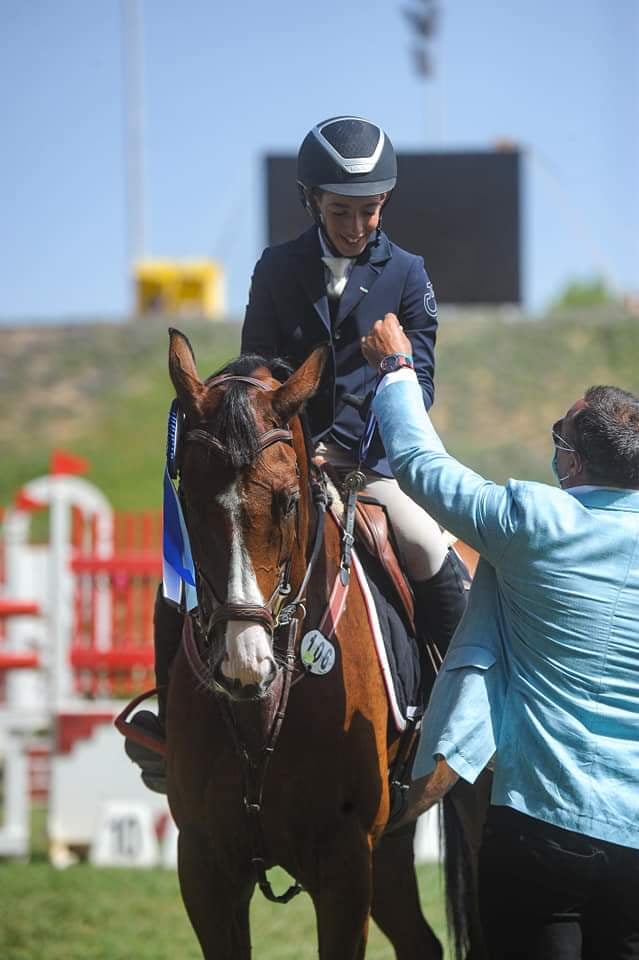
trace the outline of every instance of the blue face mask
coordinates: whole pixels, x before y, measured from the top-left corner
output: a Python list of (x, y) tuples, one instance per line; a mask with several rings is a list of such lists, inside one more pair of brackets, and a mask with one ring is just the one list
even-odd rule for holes
[(575, 453), (575, 449), (569, 445), (565, 439), (553, 428), (552, 435), (554, 450), (553, 456), (551, 460), (551, 470), (556, 480), (560, 487), (569, 478), (569, 474), (562, 477), (559, 476), (559, 473), (557, 461), (557, 453), (559, 448), (565, 451)]

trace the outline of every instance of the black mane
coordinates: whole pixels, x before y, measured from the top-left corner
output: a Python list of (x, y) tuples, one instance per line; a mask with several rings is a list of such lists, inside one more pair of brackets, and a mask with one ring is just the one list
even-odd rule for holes
[[(234, 382), (227, 386), (222, 401), (216, 411), (215, 419), (211, 425), (211, 432), (225, 444), (231, 466), (236, 469), (245, 468), (255, 461), (260, 452), (258, 429), (254, 419), (252, 407), (248, 397), (248, 383)], [(226, 374), (237, 376), (251, 376), (258, 367), (266, 367), (275, 379), (284, 382), (292, 372), (292, 368), (280, 358), (268, 359), (256, 354), (246, 354), (232, 361), (204, 381), (208, 383), (213, 377)]]

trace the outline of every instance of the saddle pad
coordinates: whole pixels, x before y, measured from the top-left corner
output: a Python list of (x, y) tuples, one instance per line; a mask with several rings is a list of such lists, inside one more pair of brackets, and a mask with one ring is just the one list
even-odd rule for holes
[(400, 732), (406, 729), (407, 720), (418, 718), (424, 713), (422, 685), (422, 665), (419, 643), (408, 631), (404, 620), (397, 610), (383, 595), (389, 588), (386, 576), (377, 561), (365, 554), (364, 564), (354, 550), (352, 555), (354, 572), (358, 578), (365, 601), (376, 650), (388, 696), (390, 715), (394, 728)]

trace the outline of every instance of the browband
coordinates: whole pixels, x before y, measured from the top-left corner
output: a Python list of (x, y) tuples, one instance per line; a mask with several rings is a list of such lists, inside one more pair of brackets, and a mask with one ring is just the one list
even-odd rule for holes
[(255, 386), (264, 391), (269, 391), (273, 389), (262, 381), (252, 377), (227, 374), (222, 374), (205, 381), (205, 386), (208, 388), (215, 387), (226, 382), (236, 381), (234, 382), (243, 382)]
[[(212, 447), (222, 453), (226, 453), (227, 448), (217, 437), (204, 430), (196, 428), (188, 432), (185, 436), (185, 442), (196, 442), (203, 443)], [(274, 443), (282, 441), (287, 442), (292, 442), (293, 438), (292, 432), (287, 429), (277, 428), (273, 428), (260, 435), (259, 440), (259, 448), (261, 452)]]

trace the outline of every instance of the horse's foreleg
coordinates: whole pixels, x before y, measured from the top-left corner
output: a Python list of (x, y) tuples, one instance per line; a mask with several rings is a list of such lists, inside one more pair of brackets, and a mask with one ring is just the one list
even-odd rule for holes
[(366, 948), (372, 889), (372, 861), (370, 840), (363, 831), (351, 831), (347, 835), (343, 832), (336, 834), (329, 844), (323, 841), (319, 855), (316, 884), (310, 891), (316, 910), (320, 960), (363, 960)]
[(208, 840), (200, 831), (188, 827), (180, 830), (178, 842), (178, 870), (181, 892), (188, 915), (201, 947), (205, 960), (249, 960), (251, 951), (249, 921), (249, 904), (255, 883), (249, 871), (245, 876), (234, 875), (230, 876), (221, 871), (212, 855)]
[(398, 960), (441, 960), (443, 953), (441, 944), (423, 916), (414, 865), (413, 844), (416, 824), (412, 823), (384, 837), (376, 848), (373, 855), (373, 887), (372, 916), (374, 920), (393, 945)]

